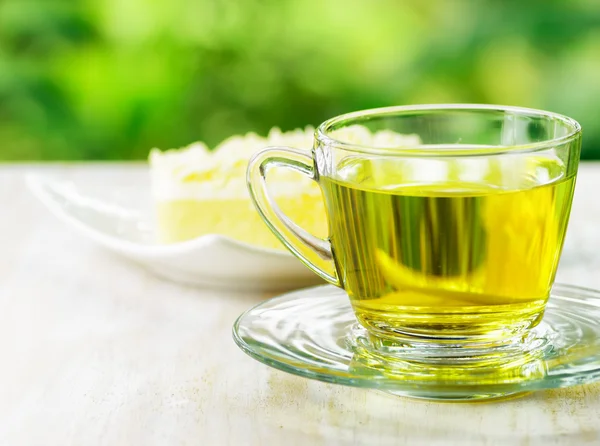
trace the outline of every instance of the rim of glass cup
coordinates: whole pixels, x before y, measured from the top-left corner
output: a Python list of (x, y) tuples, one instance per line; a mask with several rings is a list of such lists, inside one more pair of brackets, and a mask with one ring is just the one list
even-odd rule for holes
[[(576, 139), (581, 133), (581, 126), (576, 120), (561, 114), (537, 109), (514, 106), (509, 106), (485, 104), (424, 104), (420, 105), (395, 106), (376, 108), (352, 112), (340, 115), (323, 122), (315, 131), (315, 138), (322, 143), (353, 152), (380, 155), (394, 155), (410, 157), (437, 156), (435, 157), (485, 156), (512, 153), (534, 152), (562, 145)], [(559, 121), (570, 130), (566, 135), (529, 144), (503, 145), (495, 145), (473, 148), (460, 148), (452, 149), (452, 144), (424, 144), (408, 147), (373, 147), (341, 141), (330, 136), (329, 133), (333, 127), (357, 124), (364, 120), (391, 115), (399, 116), (412, 114), (417, 115), (421, 112), (428, 112), (436, 113), (453, 110), (466, 111), (487, 111), (506, 112), (528, 116), (544, 118)]]

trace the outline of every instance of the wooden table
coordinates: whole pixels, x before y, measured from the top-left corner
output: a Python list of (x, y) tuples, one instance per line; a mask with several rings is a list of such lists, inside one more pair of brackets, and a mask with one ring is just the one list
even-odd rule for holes
[[(413, 401), (365, 390), (331, 385), (292, 376), (260, 364), (242, 353), (231, 339), (231, 326), (237, 315), (266, 296), (210, 291), (183, 287), (157, 279), (140, 268), (105, 251), (72, 232), (37, 203), (24, 186), (22, 175), (28, 169), (61, 170), (85, 174), (86, 169), (107, 169), (122, 179), (143, 165), (0, 166), (0, 248), (0, 445), (254, 445), (423, 444), (432, 445), (507, 444), (511, 445), (600, 444), (600, 385), (588, 385), (570, 389), (540, 392), (521, 399), (489, 404), (445, 404)], [(558, 280), (600, 288), (600, 164), (588, 164), (581, 167), (570, 230)]]

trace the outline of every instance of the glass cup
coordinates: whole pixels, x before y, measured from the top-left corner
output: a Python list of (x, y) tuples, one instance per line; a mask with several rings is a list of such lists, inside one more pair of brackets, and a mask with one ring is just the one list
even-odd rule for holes
[[(540, 322), (556, 273), (570, 212), (581, 146), (581, 128), (572, 118), (544, 111), (505, 106), (459, 105), (424, 105), (375, 109), (347, 114), (326, 121), (317, 128), (312, 153), (281, 147), (267, 148), (257, 153), (249, 163), (247, 179), (251, 197), (264, 221), (289, 250), (320, 277), (346, 291), (359, 323), (382, 341), (431, 342), (454, 346), (461, 342), (496, 343), (520, 336)], [(268, 193), (266, 178), (270, 168), (289, 167), (317, 182), (323, 192), (330, 234), (327, 240), (315, 237), (286, 217)]]

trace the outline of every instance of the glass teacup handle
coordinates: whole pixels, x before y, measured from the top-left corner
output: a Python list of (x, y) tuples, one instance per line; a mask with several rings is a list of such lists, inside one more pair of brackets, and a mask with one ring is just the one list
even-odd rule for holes
[(283, 213), (275, 201), (269, 194), (265, 176), (272, 167), (288, 168), (302, 174), (315, 181), (316, 177), (313, 160), (311, 156), (302, 151), (284, 147), (272, 147), (260, 151), (252, 157), (249, 163), (247, 173), (247, 183), (252, 200), (262, 218), (270, 229), (285, 246), (310, 269), (326, 281), (337, 286), (341, 286), (335, 270), (330, 242), (315, 236), (299, 226)]

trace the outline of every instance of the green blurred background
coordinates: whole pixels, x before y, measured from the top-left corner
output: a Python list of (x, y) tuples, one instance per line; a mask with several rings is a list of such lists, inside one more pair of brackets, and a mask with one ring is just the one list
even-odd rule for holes
[(345, 112), (380, 106), (418, 103), (469, 102), (521, 105), (564, 113), (580, 121), (584, 128), (584, 158), (600, 158), (600, 0), (413, 0), (243, 0), (0, 0), (0, 160), (67, 160), (144, 159), (151, 147), (170, 148), (201, 140), (212, 146), (232, 134), (254, 131), (264, 135), (272, 125), (286, 130), (316, 124), (327, 118)]

